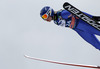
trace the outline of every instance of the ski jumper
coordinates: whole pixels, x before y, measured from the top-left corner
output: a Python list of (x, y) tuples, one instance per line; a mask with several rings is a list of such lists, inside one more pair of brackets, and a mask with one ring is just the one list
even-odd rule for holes
[[(86, 41), (95, 47), (95, 48), (100, 50), (100, 42), (95, 36), (95, 34), (100, 36), (100, 31), (91, 26), (82, 20), (77, 17), (73, 15), (69, 12), (66, 10), (62, 10), (55, 13), (57, 14), (54, 14), (54, 23), (60, 26), (68, 27), (73, 29), (74, 30)], [(85, 13), (87, 15), (91, 17), (92, 19), (93, 16), (89, 14)]]

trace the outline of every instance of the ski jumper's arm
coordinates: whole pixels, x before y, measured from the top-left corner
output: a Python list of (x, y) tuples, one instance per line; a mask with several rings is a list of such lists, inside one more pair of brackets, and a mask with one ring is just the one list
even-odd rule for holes
[(67, 19), (73, 15), (69, 12), (65, 10), (63, 10), (61, 14), (61, 15), (63, 19)]

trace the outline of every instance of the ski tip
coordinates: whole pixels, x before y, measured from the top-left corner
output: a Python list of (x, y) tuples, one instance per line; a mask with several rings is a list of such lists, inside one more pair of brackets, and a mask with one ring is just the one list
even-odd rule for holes
[(24, 55), (25, 58), (27, 55)]
[(68, 2), (66, 2), (63, 4), (63, 8), (65, 8), (65, 6), (70, 5)]
[(24, 57), (28, 58), (30, 56), (24, 55)]

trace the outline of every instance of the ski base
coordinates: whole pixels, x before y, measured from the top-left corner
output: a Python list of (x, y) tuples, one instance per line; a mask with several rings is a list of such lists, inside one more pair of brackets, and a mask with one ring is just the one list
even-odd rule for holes
[(23, 56), (29, 59), (40, 61), (51, 63), (53, 63), (63, 65), (75, 66), (80, 67), (93, 68), (95, 68), (100, 69), (100, 67), (98, 66), (88, 65), (76, 64), (65, 63), (61, 62), (48, 60), (36, 58), (25, 55)]

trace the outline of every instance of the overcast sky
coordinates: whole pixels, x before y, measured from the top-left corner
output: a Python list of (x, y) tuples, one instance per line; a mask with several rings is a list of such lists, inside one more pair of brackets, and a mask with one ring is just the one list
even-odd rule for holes
[[(41, 62), (33, 60), (28, 59), (23, 56), (25, 54), (34, 57), (58, 61), (69, 63), (85, 64), (90, 65), (100, 65), (100, 51), (99, 51), (85, 41), (74, 31), (68, 28), (60, 27), (56, 25), (52, 22), (49, 23), (45, 21), (40, 18), (40, 11), (42, 7), (47, 6), (47, 5), (52, 7), (56, 11), (60, 9), (63, 9), (63, 3), (67, 1), (68, 2), (75, 6), (79, 9), (83, 11), (93, 15), (100, 16), (100, 0), (0, 0), (0, 69), (90, 69), (88, 68), (82, 68), (78, 67), (66, 66), (58, 65), (49, 63)], [(100, 36), (96, 36), (98, 37), (99, 40), (100, 38)]]

